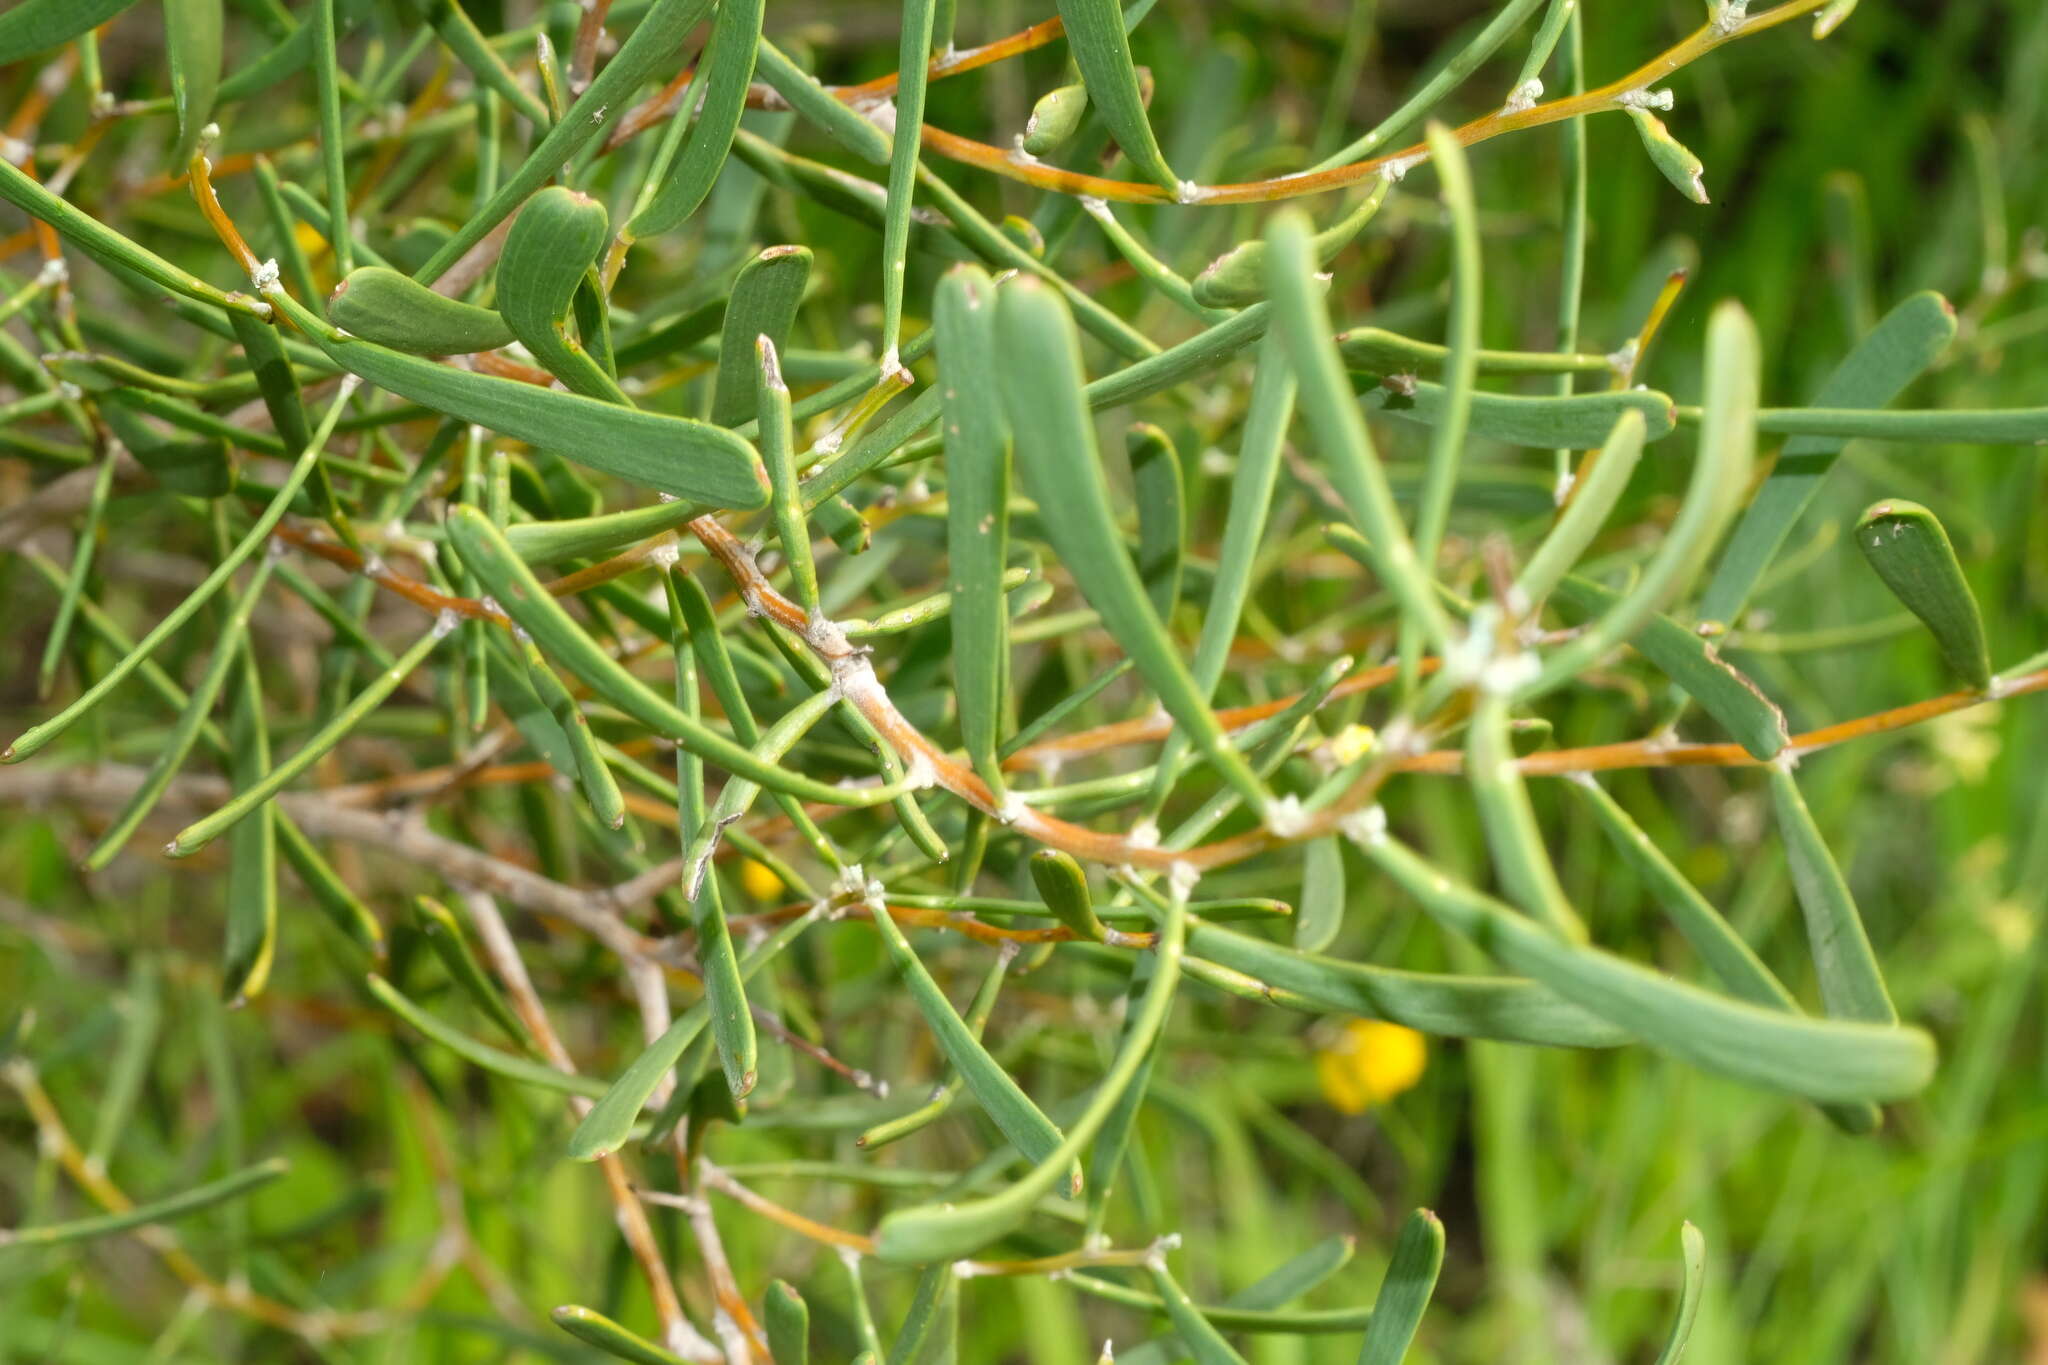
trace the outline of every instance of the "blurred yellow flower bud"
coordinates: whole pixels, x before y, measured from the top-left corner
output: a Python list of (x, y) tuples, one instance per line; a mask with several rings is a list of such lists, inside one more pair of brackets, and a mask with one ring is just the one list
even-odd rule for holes
[(1423, 1035), (1404, 1026), (1380, 1020), (1359, 1019), (1347, 1023), (1333, 1045), (1316, 1053), (1315, 1061), (1319, 1083), (1328, 1102), (1341, 1113), (1354, 1114), (1399, 1095), (1417, 1084), (1427, 1065), (1427, 1046)]
[(739, 878), (742, 889), (747, 896), (756, 901), (771, 902), (780, 898), (783, 892), (783, 884), (777, 876), (759, 861), (750, 858), (742, 860), (739, 870)]

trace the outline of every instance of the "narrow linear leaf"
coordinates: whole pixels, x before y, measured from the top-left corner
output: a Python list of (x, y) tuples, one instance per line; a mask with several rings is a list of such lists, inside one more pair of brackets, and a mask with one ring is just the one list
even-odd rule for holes
[(1620, 413), (1602, 445), (1581, 465), (1579, 479), (1554, 526), (1519, 572), (1509, 598), (1533, 611), (1547, 599), (1556, 585), (1584, 555), (1619, 499), (1639, 461), (1647, 432), (1641, 413), (1630, 408)]
[(1341, 929), (1346, 898), (1346, 881), (1341, 845), (1335, 836), (1309, 841), (1304, 847), (1302, 889), (1295, 923), (1294, 948), (1303, 953), (1318, 953), (1327, 947)]
[[(917, 956), (904, 933), (884, 907), (877, 906), (870, 915), (913, 1002), (945, 1054), (990, 1119), (1017, 1150), (1035, 1164), (1047, 1161), (1062, 1145), (1061, 1133), (974, 1035)], [(1076, 1167), (1065, 1193), (1079, 1194), (1080, 1177)]]
[(1990, 686), (1991, 666), (1982, 616), (1943, 525), (1927, 507), (1904, 499), (1887, 499), (1871, 506), (1857, 522), (1854, 539), (1866, 562), (1899, 600), (1928, 627), (1952, 670), (1976, 691)]
[(892, 134), (883, 227), (882, 278), (882, 368), (885, 374), (898, 370), (903, 297), (918, 175), (936, 0), (905, 0), (900, 7), (899, 71), (892, 125), (902, 136)]
[(632, 675), (569, 616), (507, 544), (501, 532), (479, 510), (465, 505), (451, 509), (446, 523), (451, 542), (485, 588), (514, 621), (530, 632), (545, 655), (590, 686), (596, 694), (634, 719), (741, 777), (805, 799), (839, 805), (866, 806), (890, 802), (902, 792), (894, 786), (854, 790), (804, 777), (759, 760), (751, 751), (687, 716)]
[(1513, 754), (1507, 700), (1498, 690), (1483, 687), (1472, 713), (1468, 731), (1465, 770), (1480, 817), (1498, 882), (1514, 904), (1566, 941), (1585, 942), (1586, 929), (1560, 885)]
[(689, 1365), (683, 1358), (649, 1341), (593, 1309), (574, 1304), (559, 1306), (550, 1311), (550, 1320), (570, 1335), (616, 1358), (642, 1365)]
[(872, 164), (883, 165), (891, 160), (892, 137), (863, 112), (841, 102), (812, 75), (804, 71), (779, 48), (765, 37), (758, 44), (757, 73), (762, 81), (784, 99), (797, 116), (817, 127), (848, 150)]
[(1122, 8), (1115, 0), (1059, 0), (1058, 8), (1073, 63), (1080, 72), (1091, 102), (1121, 149), (1140, 173), (1178, 196), (1181, 181), (1168, 164), (1149, 121), (1139, 75), (1132, 56)]
[(554, 121), (545, 105), (524, 86), (464, 9), (459, 0), (408, 0), (413, 12), (432, 26), (436, 34), (479, 83), (491, 89), (537, 129), (545, 129)]
[(1819, 1101), (1893, 1100), (1919, 1091), (1932, 1076), (1935, 1057), (1932, 1039), (1918, 1029), (1870, 1023), (1807, 1019), (1731, 1000), (1676, 981), (1596, 948), (1572, 946), (1494, 899), (1453, 883), (1424, 860), (1384, 835), (1362, 842), (1363, 851), (1443, 924), (1471, 939), (1505, 965), (1528, 974), (1649, 1043), (1704, 1070)]
[[(592, 1161), (618, 1150), (628, 1140), (635, 1122), (664, 1078), (707, 1027), (710, 1015), (709, 1001), (701, 1001), (683, 1013), (607, 1087), (599, 1085), (597, 1104), (586, 1114), (569, 1139), (567, 1150), (573, 1160)], [(818, 916), (806, 913), (787, 922), (740, 960), (740, 974), (743, 982), (785, 950)]]
[(448, 612), (387, 669), (380, 673), (288, 758), (263, 772), (260, 779), (240, 789), (231, 801), (182, 829), (166, 847), (167, 856), (187, 857), (256, 812), (268, 812), (270, 802), (283, 788), (328, 752), (386, 699), (455, 627), (454, 613)]
[(1263, 784), (1231, 745), (1150, 604), (1118, 531), (1083, 388), (1081, 361), (1073, 320), (1058, 295), (1030, 278), (1007, 281), (997, 294), (998, 381), (1016, 444), (1016, 462), (1025, 487), (1041, 507), (1059, 507), (1063, 514), (1046, 520), (1045, 533), (1102, 619), (1195, 747), (1257, 811), (1264, 812), (1269, 800)]
[[(1421, 341), (1374, 326), (1342, 330), (1335, 336), (1342, 357), (1349, 368), (1379, 375), (1433, 375), (1439, 373), (1449, 357), (1449, 347)], [(1479, 375), (1611, 373), (1613, 363), (1604, 355), (1491, 350), (1482, 348), (1473, 353)]]
[(191, 751), (231, 670), (239, 663), (250, 617), (276, 563), (276, 555), (266, 555), (259, 563), (243, 593), (219, 628), (212, 655), (146, 776), (82, 862), (90, 871), (106, 868), (155, 805)]
[(1404, 1221), (1378, 1295), (1358, 1359), (1359, 1365), (1402, 1365), (1434, 1289), (1444, 1254), (1444, 1228), (1435, 1214), (1427, 1209), (1417, 1209)]
[(468, 354), (509, 346), (516, 336), (500, 312), (448, 297), (387, 266), (361, 266), (349, 273), (330, 295), (326, 308), (333, 323), (357, 338), (423, 357)]
[(414, 275), (420, 282), (431, 284), (603, 132), (610, 112), (627, 108), (635, 91), (680, 47), (687, 36), (711, 10), (715, 0), (653, 0), (636, 27), (568, 110), (548, 131), (488, 200)]
[(1689, 1220), (1681, 1224), (1681, 1282), (1679, 1302), (1670, 1331), (1656, 1361), (1656, 1365), (1680, 1365), (1687, 1348), (1701, 1302), (1705, 1278), (1705, 1239)]
[[(1669, 434), (1675, 428), (1676, 408), (1668, 396), (1652, 390), (1625, 390), (1568, 396), (1474, 393), (1469, 408), (1469, 430), (1472, 435), (1530, 448), (1568, 447), (1584, 449), (1600, 446), (1624, 411), (1634, 411), (1643, 418), (1646, 441), (1655, 441)], [(1403, 380), (1397, 384), (1386, 383), (1364, 390), (1359, 400), (1368, 413), (1423, 425), (1439, 426), (1447, 409), (1448, 396), (1443, 386), (1427, 380)]]
[(819, 611), (818, 583), (808, 524), (803, 512), (788, 388), (783, 378), (774, 341), (764, 334), (755, 338), (758, 371), (757, 388), (757, 433), (771, 485), (771, 509), (791, 574), (796, 602), (812, 615)]
[(1173, 1325), (1181, 1342), (1198, 1365), (1246, 1365), (1244, 1358), (1226, 1341), (1214, 1323), (1200, 1311), (1189, 1294), (1181, 1287), (1168, 1270), (1163, 1253), (1154, 1256), (1147, 1263), (1147, 1269), (1168, 1318)]
[[(1228, 1296), (1221, 1305), (1201, 1310), (1214, 1320), (1219, 1310), (1271, 1310), (1306, 1294), (1348, 1264), (1355, 1252), (1355, 1239), (1349, 1236), (1331, 1236), (1313, 1245), (1243, 1289)], [(1187, 1355), (1177, 1336), (1166, 1334), (1130, 1350), (1119, 1350), (1116, 1359), (1123, 1365), (1169, 1365)]]
[(1717, 305), (1709, 319), (1703, 382), (1706, 417), (1699, 434), (1698, 455), (1680, 507), (1654, 555), (1635, 582), (1608, 611), (1584, 629), (1574, 642), (1549, 654), (1536, 677), (1521, 688), (1518, 699), (1527, 700), (1578, 674), (1609, 650), (1627, 642), (1694, 580), (1739, 507), (1749, 485), (1755, 447), (1755, 418), (1759, 380), (1759, 343), (1753, 321), (1732, 299)]
[(0, 1254), (11, 1248), (43, 1247), (90, 1240), (139, 1228), (159, 1226), (252, 1193), (287, 1173), (291, 1165), (285, 1158), (273, 1158), (182, 1193), (141, 1204), (125, 1211), (61, 1223), (0, 1230)]
[(1131, 1014), (1119, 1052), (1082, 1113), (1069, 1124), (1064, 1142), (1020, 1180), (996, 1194), (899, 1210), (885, 1218), (877, 1235), (876, 1254), (897, 1264), (927, 1264), (950, 1261), (977, 1250), (1022, 1222), (1039, 1199), (1048, 1193), (1105, 1124), (1146, 1061), (1171, 1008), (1180, 977), (1186, 934), (1185, 905), (1177, 897), (1169, 903), (1160, 923), (1153, 976), (1137, 1009)]
[(778, 1279), (771, 1282), (764, 1296), (763, 1315), (773, 1365), (808, 1365), (809, 1310), (801, 1294), (788, 1282)]
[[(1733, 532), (1700, 605), (1702, 620), (1734, 624), (1755, 587), (1847, 442), (1847, 437), (1800, 436), (1786, 443), (1763, 486), (1758, 489)], [(1915, 294), (1896, 306), (1833, 370), (1813, 397), (1819, 408), (1883, 408), (1945, 351), (1957, 332), (1954, 306), (1932, 291)]]
[[(220, 589), (247, 558), (265, 543), (307, 479), (352, 393), (352, 385), (345, 383), (310, 444), (293, 465), (282, 486), (245, 535), (225, 554), (204, 580), (131, 649), (78, 698), (57, 715), (23, 732), (0, 756), (0, 762), (15, 762), (27, 758), (64, 732), (149, 659), (153, 651), (180, 628)], [(7, 169), (4, 158), (0, 158), (0, 171)]]
[(634, 410), (583, 396), (457, 369), (336, 332), (278, 290), (269, 296), (338, 365), (379, 387), (464, 422), (472, 423), (556, 453), (569, 460), (708, 506), (751, 510), (767, 505), (768, 479), (752, 446), (731, 432), (690, 419)]
[(974, 771), (1000, 795), (1005, 786), (997, 758), (1009, 657), (1008, 620), (1000, 581), (1007, 555), (1009, 510), (1010, 450), (1000, 399), (993, 382), (995, 290), (985, 271), (962, 264), (946, 273), (937, 290), (934, 317), (946, 444), (948, 581), (953, 603), (952, 658), (962, 737)]
[[(1762, 761), (1774, 758), (1790, 740), (1784, 715), (1755, 682), (1724, 659), (1710, 641), (1659, 612), (1637, 631), (1631, 644), (1726, 729), (1749, 754)], [(1616, 609), (1620, 595), (1587, 579), (1568, 574), (1557, 586), (1553, 597), (1569, 622), (1596, 619)]]
[(1191, 929), (1190, 950), (1254, 983), (1255, 993), (1291, 1008), (1387, 1020), (1438, 1036), (1485, 1038), (1576, 1048), (1615, 1047), (1631, 1041), (1630, 1033), (1570, 1001), (1540, 982), (1519, 978), (1422, 973), (1295, 952), (1280, 945), (1210, 925), (1198, 924)]
[[(1672, 921), (1728, 990), (1754, 1004), (1796, 1013), (1802, 1010), (1792, 995), (1711, 903), (1693, 886), (1618, 803), (1589, 775), (1579, 775), (1569, 785), (1587, 802), (1616, 852), (1633, 868)], [(1824, 1112), (1841, 1130), (1854, 1134), (1872, 1133), (1883, 1119), (1875, 1105), (1867, 1104), (1824, 1105)]]
[(426, 895), (414, 896), (413, 906), (420, 929), (451, 978), (479, 1010), (516, 1044), (524, 1048), (528, 1042), (526, 1030), (472, 951), (458, 919), (444, 904)]
[(754, 74), (766, 0), (721, 0), (709, 40), (698, 69), (707, 86), (680, 157), (650, 203), (630, 220), (625, 231), (634, 239), (669, 231), (690, 217), (705, 200), (727, 159), (745, 107), (747, 90)]
[(811, 273), (812, 253), (802, 246), (772, 246), (757, 254), (741, 271), (728, 298), (721, 334), (719, 366), (710, 417), (719, 427), (733, 427), (757, 417), (760, 376), (757, 341), (765, 335), (779, 352), (784, 348)]
[(22, 0), (0, 16), (0, 65), (9, 64), (52, 49), (118, 16), (133, 4), (136, 0)]
[(1182, 564), (1186, 549), (1186, 518), (1184, 478), (1178, 454), (1166, 431), (1150, 423), (1138, 422), (1129, 427), (1126, 438), (1140, 528), (1135, 566), (1155, 612), (1162, 621), (1170, 620), (1179, 597)]
[(1829, 1016), (1891, 1024), (1898, 1020), (1878, 963), (1847, 882), (1809, 810), (1788, 765), (1773, 765), (1769, 775), (1773, 806), (1797, 897), (1801, 906), (1823, 1001)]
[(410, 1026), (477, 1067), (512, 1080), (552, 1092), (597, 1099), (605, 1093), (603, 1083), (591, 1077), (574, 1074), (488, 1046), (455, 1029), (419, 1007), (378, 974), (366, 976), (366, 989), (376, 1001)]
[(498, 309), (508, 327), (534, 357), (576, 394), (621, 406), (631, 406), (616, 381), (569, 331), (569, 319), (578, 291), (609, 240), (609, 216), (601, 202), (566, 187), (552, 186), (535, 195), (515, 219), (504, 243), (496, 275)]
[(1441, 651), (1451, 639), (1450, 622), (1418, 560), (1399, 515), (1381, 463), (1331, 337), (1327, 308), (1314, 276), (1313, 238), (1308, 220), (1299, 210), (1284, 210), (1274, 218), (1267, 231), (1269, 286), (1280, 336), (1299, 385), (1299, 400), (1327, 470), (1361, 531), (1376, 549), (1380, 576), (1402, 607), (1404, 618), (1417, 624), (1426, 638)]
[(182, 166), (197, 148), (203, 128), (211, 118), (221, 73), (223, 54), (223, 0), (162, 0), (173, 101), (180, 129), (174, 163)]

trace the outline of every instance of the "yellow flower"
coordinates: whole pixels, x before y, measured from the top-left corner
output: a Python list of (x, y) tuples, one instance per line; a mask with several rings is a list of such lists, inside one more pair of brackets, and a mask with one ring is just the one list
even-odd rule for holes
[(1341, 1113), (1356, 1114), (1405, 1092), (1416, 1084), (1427, 1065), (1427, 1046), (1423, 1035), (1404, 1026), (1380, 1020), (1359, 1019), (1348, 1022), (1332, 1046), (1317, 1052), (1315, 1058), (1318, 1079), (1327, 1101)]
[(767, 866), (750, 858), (742, 861), (739, 870), (739, 880), (744, 893), (755, 901), (768, 902), (776, 900), (783, 892), (782, 882)]

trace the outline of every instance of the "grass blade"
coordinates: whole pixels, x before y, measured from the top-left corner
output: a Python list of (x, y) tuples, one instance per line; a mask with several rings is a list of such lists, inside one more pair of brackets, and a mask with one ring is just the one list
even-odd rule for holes
[(156, 1227), (250, 1193), (286, 1174), (291, 1165), (279, 1156), (176, 1195), (138, 1205), (125, 1211), (54, 1224), (0, 1230), (0, 1252), (11, 1248), (51, 1246), (89, 1240), (146, 1227)]

